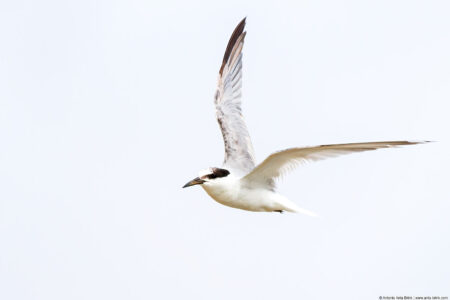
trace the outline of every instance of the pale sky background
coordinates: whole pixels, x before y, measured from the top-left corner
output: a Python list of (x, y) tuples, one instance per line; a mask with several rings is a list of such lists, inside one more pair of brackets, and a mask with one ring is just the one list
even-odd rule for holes
[[(147, 0), (87, 1), (1, 1), (0, 6), (0, 299), (377, 299), (381, 295), (426, 295), (450, 296), (450, 228), (449, 156), (450, 47), (450, 1), (326, 1), (151, 1)], [(248, 17), (244, 56), (243, 109), (259, 162), (274, 151), (289, 147), (333, 143), (406, 139), (439, 141), (432, 144), (357, 154), (302, 166), (280, 183), (280, 192), (301, 206), (320, 214), (319, 219), (297, 214), (255, 213), (232, 209), (215, 203), (200, 187), (180, 188), (205, 167), (222, 166), (223, 144), (214, 113), (213, 100), (218, 69), (231, 31), (244, 16)]]

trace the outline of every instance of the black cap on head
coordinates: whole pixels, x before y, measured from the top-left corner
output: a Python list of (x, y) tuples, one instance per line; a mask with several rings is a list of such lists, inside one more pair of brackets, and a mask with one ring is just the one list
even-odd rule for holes
[(213, 173), (206, 176), (210, 179), (225, 177), (229, 175), (231, 173), (228, 170), (219, 168), (211, 168)]

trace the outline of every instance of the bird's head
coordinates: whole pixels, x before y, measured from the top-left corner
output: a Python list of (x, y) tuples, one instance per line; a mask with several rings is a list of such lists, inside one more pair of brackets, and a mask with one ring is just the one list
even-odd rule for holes
[(219, 168), (212, 167), (205, 170), (203, 170), (199, 172), (199, 176), (190, 181), (183, 186), (183, 188), (184, 188), (195, 185), (202, 184), (207, 184), (217, 182), (228, 176), (230, 173), (228, 170)]

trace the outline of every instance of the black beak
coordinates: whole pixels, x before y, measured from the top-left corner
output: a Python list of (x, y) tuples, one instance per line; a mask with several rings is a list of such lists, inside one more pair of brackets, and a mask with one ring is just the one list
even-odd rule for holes
[(198, 177), (195, 178), (187, 183), (181, 188), (184, 188), (189, 187), (195, 185), (202, 184), (206, 181), (204, 180), (203, 180)]

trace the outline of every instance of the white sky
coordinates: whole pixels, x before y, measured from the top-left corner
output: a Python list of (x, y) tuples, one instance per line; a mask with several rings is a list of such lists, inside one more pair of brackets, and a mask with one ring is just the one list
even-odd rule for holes
[[(449, 148), (450, 50), (450, 1), (249, 1), (147, 1), (142, 0), (92, 1), (3, 1), (0, 7), (0, 299), (358, 299), (377, 299), (381, 295), (426, 295), (450, 296)], [(221, 206), (208, 197), (201, 188), (180, 189), (203, 168), (222, 165), (223, 143), (214, 117), (213, 100), (216, 78), (225, 46), (234, 27), (244, 15), (248, 17), (244, 62), (243, 109), (259, 162), (275, 150), (296, 146), (349, 142), (408, 139), (430, 139), (439, 143), (352, 155), (308, 165), (289, 175), (280, 186), (280, 193), (320, 215), (320, 219), (292, 214), (251, 213)]]

